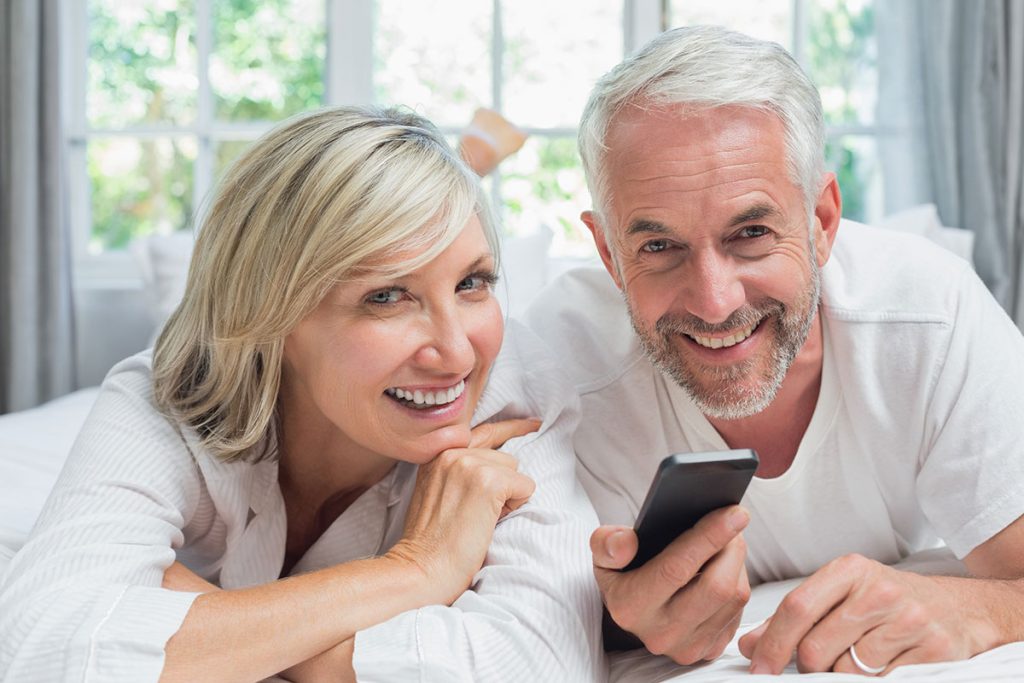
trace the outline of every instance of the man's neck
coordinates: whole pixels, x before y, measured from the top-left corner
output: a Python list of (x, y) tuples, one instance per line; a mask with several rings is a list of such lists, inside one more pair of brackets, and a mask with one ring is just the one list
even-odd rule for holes
[(823, 344), (820, 317), (816, 315), (807, 339), (787, 373), (772, 403), (764, 410), (750, 417), (734, 420), (708, 419), (730, 448), (753, 448), (758, 454), (760, 462), (756, 475), (762, 478), (775, 478), (785, 473), (793, 462), (802, 439), (809, 425), (817, 403), (821, 383), (823, 359)]

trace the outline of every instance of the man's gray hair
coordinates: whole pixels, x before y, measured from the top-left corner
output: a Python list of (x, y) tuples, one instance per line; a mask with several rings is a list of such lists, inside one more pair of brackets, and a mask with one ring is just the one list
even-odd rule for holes
[(726, 106), (744, 106), (775, 113), (783, 122), (790, 179), (802, 190), (808, 212), (814, 207), (824, 169), (824, 123), (818, 91), (791, 55), (776, 43), (763, 41), (715, 26), (689, 26), (662, 33), (601, 78), (594, 87), (581, 119), (578, 144), (594, 208), (604, 225), (608, 198), (604, 164), (605, 142), (612, 120), (627, 105), (660, 107), (684, 104), (702, 108)]

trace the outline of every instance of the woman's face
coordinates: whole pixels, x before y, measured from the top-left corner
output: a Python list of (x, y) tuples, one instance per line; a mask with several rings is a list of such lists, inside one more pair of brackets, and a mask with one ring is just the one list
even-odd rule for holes
[[(304, 429), (304, 442), (350, 457), (379, 455), (417, 463), (427, 462), (443, 450), (468, 444), (470, 420), (504, 335), (502, 314), (492, 292), (495, 262), (478, 218), (472, 217), (457, 239), (432, 262), (397, 280), (359, 274), (335, 286), (286, 339), (280, 399), (285, 429)], [(415, 254), (403, 253), (385, 263), (406, 261)]]

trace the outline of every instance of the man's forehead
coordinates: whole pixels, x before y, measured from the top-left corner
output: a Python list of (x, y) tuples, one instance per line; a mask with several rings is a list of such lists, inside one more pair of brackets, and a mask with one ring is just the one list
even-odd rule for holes
[[(721, 152), (741, 151), (753, 145), (767, 145), (784, 144), (785, 129), (782, 121), (774, 112), (749, 106), (727, 105), (712, 107), (687, 104), (653, 106), (630, 105), (625, 107), (610, 121), (605, 142), (609, 162), (617, 157), (647, 156), (646, 152), (671, 149), (714, 150)], [(695, 160), (688, 158), (676, 158), (680, 163)]]

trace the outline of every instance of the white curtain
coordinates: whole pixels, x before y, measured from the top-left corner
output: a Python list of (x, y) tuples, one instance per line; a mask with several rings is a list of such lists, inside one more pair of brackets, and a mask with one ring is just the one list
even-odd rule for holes
[(74, 351), (69, 238), (61, 136), (58, 18), (60, 0), (4, 0), (0, 14), (0, 413), (27, 408), (74, 389)]
[(943, 224), (972, 230), (975, 234), (974, 260), (978, 271), (998, 300), (1024, 330), (1024, 135), (1024, 0), (881, 0), (875, 4), (880, 68), (879, 124), (904, 134), (883, 137), (880, 150), (888, 212), (926, 201), (937, 205)]

